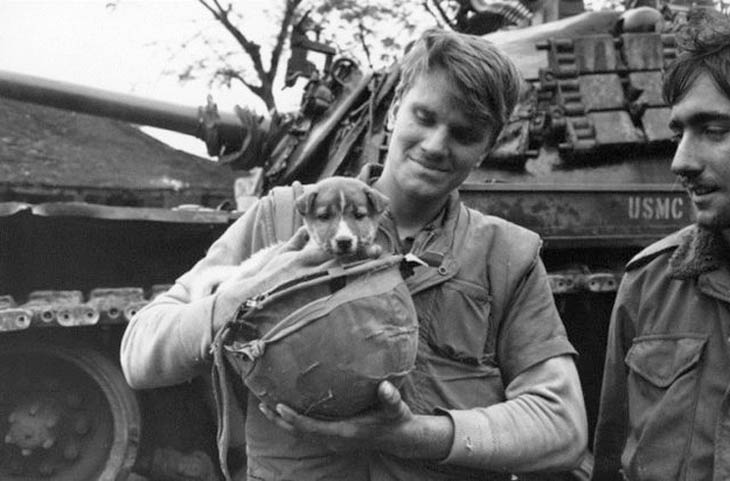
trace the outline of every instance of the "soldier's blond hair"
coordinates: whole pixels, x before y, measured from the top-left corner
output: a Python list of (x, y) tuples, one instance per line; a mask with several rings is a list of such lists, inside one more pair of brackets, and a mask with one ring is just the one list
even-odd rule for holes
[(510, 118), (519, 97), (521, 82), (521, 77), (514, 63), (493, 43), (481, 37), (433, 28), (425, 31), (417, 41), (411, 46), (401, 64), (401, 75), (399, 84), (396, 90), (396, 99), (402, 98), (413, 85), (419, 76), (436, 71), (444, 71), (454, 88), (453, 94), (468, 117), (477, 122), (487, 122), (495, 126), (495, 135), (499, 133)]

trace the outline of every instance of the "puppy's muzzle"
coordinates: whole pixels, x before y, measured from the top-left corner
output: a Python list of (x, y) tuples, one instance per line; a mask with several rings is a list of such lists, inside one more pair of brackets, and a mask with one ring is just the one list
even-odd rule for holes
[(350, 237), (340, 237), (334, 239), (334, 249), (336, 253), (341, 254), (350, 254), (355, 252), (357, 243), (356, 240)]
[(333, 252), (338, 255), (347, 255), (354, 254), (358, 247), (358, 238), (344, 219), (340, 219), (338, 223), (337, 230), (332, 238), (330, 242)]

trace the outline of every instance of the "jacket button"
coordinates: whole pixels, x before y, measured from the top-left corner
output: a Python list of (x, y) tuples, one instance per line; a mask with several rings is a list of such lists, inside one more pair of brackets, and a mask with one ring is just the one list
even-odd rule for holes
[(445, 266), (441, 265), (443, 266), (439, 266), (437, 270), (439, 274), (444, 275), (445, 275), (448, 273), (448, 269)]

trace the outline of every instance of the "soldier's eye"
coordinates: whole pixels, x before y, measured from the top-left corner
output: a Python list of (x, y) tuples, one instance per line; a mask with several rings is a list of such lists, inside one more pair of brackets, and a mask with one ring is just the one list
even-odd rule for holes
[(414, 108), (413, 112), (415, 117), (418, 121), (420, 123), (425, 125), (429, 125), (434, 123), (434, 114), (422, 108)]
[(717, 141), (721, 141), (725, 138), (729, 131), (728, 127), (724, 125), (716, 125), (713, 124), (704, 126), (703, 134), (711, 140)]

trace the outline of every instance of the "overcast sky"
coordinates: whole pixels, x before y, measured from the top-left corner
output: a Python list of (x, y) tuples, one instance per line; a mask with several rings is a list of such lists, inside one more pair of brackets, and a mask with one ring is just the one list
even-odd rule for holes
[[(256, 106), (257, 99), (242, 88), (231, 91), (224, 89), (209, 90), (205, 82), (180, 85), (174, 77), (162, 73), (195, 56), (196, 52), (179, 50), (179, 45), (203, 29), (222, 31), (207, 11), (194, 0), (121, 0), (115, 8), (109, 8), (107, 0), (0, 0), (0, 69), (31, 74), (190, 105), (203, 105), (209, 92), (222, 110), (231, 110), (235, 104)], [(206, 155), (201, 141), (183, 136), (154, 132), (174, 146), (201, 155)], [(270, 0), (248, 0), (252, 12), (261, 12), (271, 5)], [(293, 103), (293, 92), (282, 100), (282, 104)], [(254, 24), (264, 29), (268, 23), (262, 21)]]

